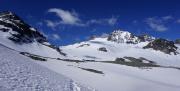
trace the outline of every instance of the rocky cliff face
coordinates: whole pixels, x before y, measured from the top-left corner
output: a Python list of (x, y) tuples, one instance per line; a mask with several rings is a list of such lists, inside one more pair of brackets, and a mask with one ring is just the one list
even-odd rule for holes
[(116, 30), (109, 35), (107, 40), (110, 41), (116, 42), (119, 43), (130, 43), (135, 44), (139, 42), (139, 41), (138, 37), (130, 33), (130, 32), (118, 30)]
[(146, 42), (146, 41), (150, 42), (156, 39), (155, 38), (155, 37), (150, 36), (145, 34), (146, 35), (139, 35), (138, 38), (140, 42)]
[[(41, 50), (41, 49), (38, 49), (41, 44), (48, 47), (52, 49), (50, 50), (54, 50), (61, 54), (61, 55), (66, 56), (66, 54), (60, 51), (59, 47), (52, 45), (47, 41), (46, 37), (37, 30), (26, 23), (20, 18), (15, 14), (9, 11), (5, 11), (7, 12), (1, 12), (0, 15), (0, 39), (1, 37), (3, 42), (3, 39), (6, 39), (3, 43), (6, 42), (5, 45), (7, 42), (6, 40), (11, 41), (18, 45), (20, 45), (34, 43), (40, 44), (39, 46), (36, 46), (36, 48), (34, 44), (34, 48), (34, 49)], [(42, 48), (42, 46), (40, 47), (41, 48)]]
[(176, 47), (173, 41), (169, 41), (165, 39), (157, 39), (151, 42), (147, 45), (144, 47), (143, 46), (144, 49), (151, 48), (155, 50), (158, 50), (163, 52), (167, 54), (170, 54), (171, 52), (175, 54), (176, 55), (178, 53), (177, 50), (178, 47)]
[(141, 35), (137, 36), (129, 32), (120, 30), (116, 30), (114, 31), (109, 35), (107, 40), (110, 41), (116, 42), (119, 43), (125, 43), (136, 44), (140, 42), (146, 42), (146, 41), (150, 42), (154, 40), (155, 38), (151, 36), (147, 35)]
[(25, 43), (31, 43), (35, 41), (36, 41), (40, 43), (47, 42), (46, 37), (44, 36), (34, 28), (33, 28), (29, 25), (27, 24), (20, 18), (15, 14), (11, 12), (7, 11), (8, 12), (1, 12), (0, 15), (0, 31), (5, 32), (7, 32), (8, 36), (9, 34), (8, 39), (9, 39), (16, 43), (22, 44)]

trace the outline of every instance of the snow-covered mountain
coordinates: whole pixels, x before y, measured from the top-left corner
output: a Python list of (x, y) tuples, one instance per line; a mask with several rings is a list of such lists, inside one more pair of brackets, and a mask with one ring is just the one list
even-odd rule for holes
[(151, 36), (147, 35), (135, 35), (127, 31), (119, 30), (114, 31), (106, 37), (94, 37), (90, 40), (66, 46), (57, 47), (49, 43), (44, 35), (34, 28), (27, 24), (15, 14), (11, 12), (2, 12), (0, 15), (0, 90), (5, 91), (16, 91), (14, 90), (23, 91), (45, 91), (43, 90), (52, 91), (121, 91), (179, 91), (180, 87), (180, 78), (179, 80), (180, 72), (180, 46), (177, 39), (176, 44), (172, 41), (164, 39), (155, 38)]
[[(179, 45), (175, 45), (172, 41), (170, 41), (163, 39), (155, 39), (154, 37), (146, 36), (148, 35), (142, 36), (136, 36), (126, 31), (123, 31), (117, 30), (113, 32), (107, 37), (103, 38), (95, 38), (91, 40), (66, 46), (61, 47), (62, 51), (66, 53), (69, 58), (76, 59), (86, 60), (97, 61), (113, 61), (117, 59), (115, 58), (131, 57), (138, 58), (142, 57), (147, 59), (158, 63), (162, 65), (175, 65), (179, 66), (180, 64), (179, 59), (180, 61), (180, 55), (177, 53), (180, 53), (180, 49)], [(158, 61), (157, 59), (158, 57)]]
[(137, 37), (130, 33), (126, 31), (117, 30), (113, 32), (112, 32), (108, 38), (107, 40), (109, 41), (113, 41), (119, 43), (134, 43), (134, 44), (139, 42), (138, 37)]
[(35, 41), (39, 42), (40, 43), (47, 42), (46, 37), (44, 36), (34, 28), (30, 26), (27, 24), (16, 15), (11, 12), (7, 11), (8, 12), (4, 12), (0, 13), (0, 19), (1, 31), (6, 32), (8, 32), (9, 35), (8, 38), (9, 39), (16, 43), (22, 44), (25, 43), (31, 43)]
[(66, 55), (62, 53), (60, 49), (55, 46), (54, 46), (49, 43), (48, 42), (45, 36), (38, 31), (34, 28), (27, 24), (20, 18), (15, 14), (11, 12), (7, 11), (8, 12), (1, 12), (0, 15), (0, 40), (1, 38), (0, 44), (2, 44), (8, 47), (19, 51), (32, 53), (35, 54), (43, 56), (51, 57), (55, 57), (64, 56)]
[[(57, 47), (49, 43), (44, 35), (39, 32), (39, 31), (27, 24), (21, 19), (16, 15), (14, 13), (7, 11), (9, 12), (4, 12), (0, 13), (0, 91), (95, 91), (95, 90), (87, 86), (87, 87), (79, 84), (74, 81), (70, 78), (69, 78), (65, 75), (60, 74), (62, 73), (57, 73), (37, 63), (36, 61), (47, 61), (47, 58), (61, 58), (65, 57), (65, 54), (61, 52), (61, 50)], [(44, 57), (46, 58), (41, 58)]]
[[(134, 38), (136, 40), (140, 40), (139, 37), (131, 37), (129, 32), (119, 31), (117, 40), (118, 39), (125, 41), (123, 42), (111, 41), (108, 39), (111, 34), (107, 37), (103, 38), (99, 37), (94, 38), (91, 40), (66, 46), (60, 47), (64, 53), (66, 53), (68, 58), (70, 62), (65, 62), (63, 61), (59, 62), (53, 61), (43, 64), (41, 64), (59, 73), (61, 73), (77, 81), (88, 85), (91, 87), (95, 88), (100, 91), (170, 91), (168, 90), (178, 91), (180, 88), (180, 80), (178, 76), (180, 76), (179, 72), (180, 70), (180, 54), (174, 54), (174, 51), (180, 52), (180, 45), (176, 45), (172, 42), (168, 40), (162, 39), (157, 39), (150, 37), (144, 36), (143, 41), (139, 41), (137, 42), (133, 41), (130, 43), (126, 41), (134, 40), (130, 38)], [(152, 45), (148, 48), (143, 48), (148, 45)], [(124, 34), (126, 36), (127, 33), (127, 37), (123, 37)], [(167, 50), (171, 53), (166, 53)], [(172, 52), (171, 49), (175, 49)], [(163, 49), (167, 49), (166, 51)], [(74, 63), (74, 61), (78, 63)]]
[(140, 42), (153, 41), (155, 38), (151, 36), (145, 35), (136, 36), (131, 33), (127, 31), (120, 30), (116, 30), (114, 31), (108, 36), (107, 40), (110, 41), (116, 42), (119, 43), (127, 43), (136, 44)]

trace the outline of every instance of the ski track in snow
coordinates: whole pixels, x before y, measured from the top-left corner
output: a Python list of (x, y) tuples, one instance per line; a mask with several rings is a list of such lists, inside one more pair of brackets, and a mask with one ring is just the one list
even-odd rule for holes
[(70, 79), (63, 76), (47, 69), (47, 68), (41, 66), (33, 62), (34, 61), (30, 59), (19, 54), (18, 53), (18, 52), (13, 51), (0, 45), (0, 91), (89, 91), (89, 89), (87, 89), (84, 87), (77, 84)]

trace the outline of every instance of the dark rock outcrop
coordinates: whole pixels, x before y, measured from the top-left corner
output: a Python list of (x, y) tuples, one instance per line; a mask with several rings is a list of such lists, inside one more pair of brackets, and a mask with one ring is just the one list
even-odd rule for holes
[(144, 47), (143, 46), (144, 49), (151, 48), (155, 50), (158, 50), (163, 52), (167, 54), (170, 54), (171, 52), (175, 54), (175, 56), (178, 52), (177, 51), (177, 47), (175, 46), (173, 41), (169, 41), (165, 39), (157, 39), (151, 42), (147, 45)]
[(7, 12), (1, 12), (0, 15), (0, 31), (6, 33), (7, 33), (8, 37), (8, 39), (12, 41), (17, 44), (26, 44), (30, 43), (37, 42), (41, 44), (49, 47), (55, 50), (61, 54), (61, 55), (66, 56), (66, 54), (61, 51), (59, 47), (49, 44), (45, 36), (38, 31), (37, 30), (26, 23), (19, 17), (15, 14), (9, 11), (5, 11)]
[(90, 44), (83, 44), (77, 47), (78, 48), (86, 46), (90, 46)]
[(107, 52), (107, 49), (104, 47), (102, 47), (98, 49), (100, 51)]
[(180, 44), (180, 39), (176, 39), (175, 42), (176, 44)]
[(144, 35), (139, 35), (138, 38), (140, 41), (141, 42), (146, 42), (146, 41), (150, 42), (154, 40), (155, 40), (155, 38), (146, 34)]
[(4, 27), (0, 27), (0, 31), (6, 32), (9, 33), (10, 36), (9, 39), (16, 43), (22, 44), (25, 43), (31, 43), (35, 41), (39, 42), (40, 43), (47, 42), (47, 40), (45, 36), (39, 32), (34, 28), (33, 28), (29, 25), (27, 24), (20, 18), (15, 14), (11, 12), (7, 11), (5, 12), (1, 12), (0, 15), (0, 25)]
[(95, 35), (93, 35), (89, 37), (89, 40), (93, 40), (98, 37)]

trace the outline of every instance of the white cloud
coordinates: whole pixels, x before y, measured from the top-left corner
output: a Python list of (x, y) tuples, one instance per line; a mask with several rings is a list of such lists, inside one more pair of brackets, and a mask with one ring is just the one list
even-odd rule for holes
[(178, 18), (177, 23), (180, 23), (180, 19), (179, 20)]
[(168, 29), (167, 23), (169, 23), (172, 18), (173, 20), (173, 17), (171, 16), (166, 16), (164, 17), (155, 17), (147, 18), (145, 21), (149, 26), (151, 28), (155, 31), (164, 32), (162, 31), (167, 31)]
[(132, 22), (133, 24), (137, 24), (138, 22), (138, 20), (133, 20)]
[(59, 40), (60, 38), (61, 37), (57, 34), (52, 34), (52, 36), (51, 36), (53, 40)]
[(80, 19), (78, 15), (79, 14), (74, 11), (70, 12), (72, 11), (69, 11), (61, 9), (56, 8), (52, 8), (47, 11), (50, 13), (55, 13), (60, 19), (59, 24), (66, 24), (71, 25), (82, 26), (85, 24), (82, 24)]
[(60, 40), (61, 38), (58, 34), (54, 33), (50, 34), (46, 34), (45, 36), (49, 39), (56, 41), (56, 40)]
[(92, 19), (88, 21), (87, 20), (87, 25), (95, 24), (104, 25), (111, 25), (112, 26), (116, 24), (118, 19), (119, 18), (113, 17), (109, 18), (101, 19)]
[(116, 24), (117, 24), (117, 22), (118, 18), (116, 17), (105, 18), (99, 19), (90, 19), (86, 21), (82, 21), (79, 17), (79, 14), (78, 13), (74, 11), (70, 11), (57, 8), (50, 8), (52, 9), (48, 9), (48, 13), (55, 13), (56, 15), (56, 17), (57, 15), (59, 19), (55, 21), (47, 20), (45, 20), (46, 25), (54, 30), (55, 30), (56, 27), (60, 25), (70, 25), (82, 27), (86, 27), (93, 24), (102, 25), (108, 25), (112, 26)]
[(175, 19), (173, 17), (169, 15), (170, 16), (166, 16), (162, 17), (162, 21), (163, 19), (165, 21)]
[(114, 17), (111, 17), (113, 18), (107, 19), (110, 26), (111, 25), (115, 25), (116, 24), (118, 19)]
[(52, 22), (54, 21), (46, 20), (45, 21), (48, 27), (52, 27), (52, 28), (56, 27), (58, 23)]

